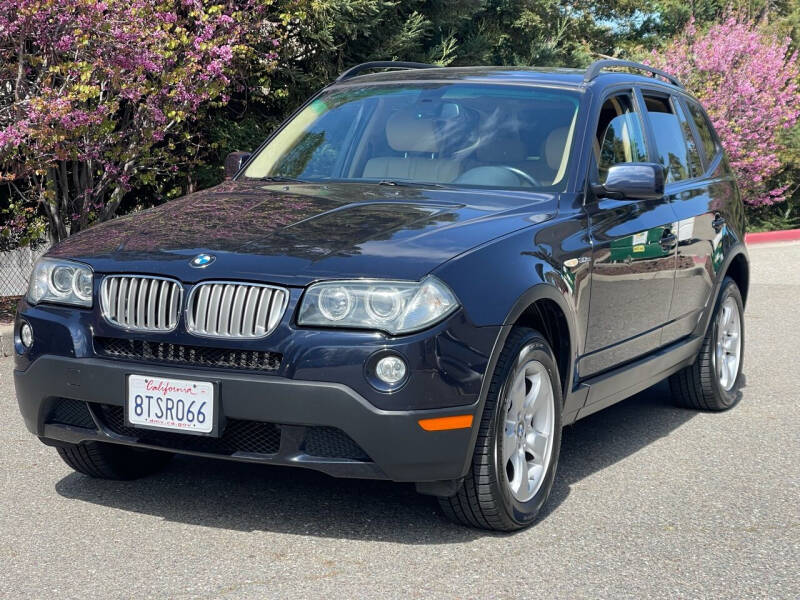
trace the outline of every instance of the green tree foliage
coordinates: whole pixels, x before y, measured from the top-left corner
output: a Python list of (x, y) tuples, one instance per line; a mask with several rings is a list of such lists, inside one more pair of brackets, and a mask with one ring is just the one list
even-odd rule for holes
[(200, 125), (206, 145), (189, 147), (186, 155), (191, 157), (176, 176), (154, 188), (130, 196), (128, 208), (152, 202), (154, 198), (173, 197), (196, 187), (203, 188), (220, 180), (222, 160), (229, 151), (255, 149), (268, 133), (303, 101), (352, 65), (371, 60), (412, 60), (448, 66), (481, 64), (505, 65), (585, 66), (598, 54), (612, 54), (615, 50), (612, 22), (596, 18), (594, 2), (558, 0), (409, 0), (276, 0), (271, 6), (273, 25), (267, 42), (252, 41), (256, 56), (277, 53), (277, 60), (264, 63), (253, 61), (239, 79), (240, 86), (226, 106), (215, 111)]
[[(147, 147), (148, 167), (139, 169), (124, 185), (112, 184), (103, 194), (122, 196), (115, 212), (122, 214), (214, 185), (222, 180), (224, 155), (235, 150), (253, 150), (268, 136), (269, 132), (308, 97), (348, 67), (369, 60), (413, 60), (445, 65), (494, 64), (580, 67), (601, 56), (634, 57), (666, 46), (692, 18), (700, 29), (722, 21), (730, 8), (793, 37), (795, 47), (800, 41), (800, 0), (575, 0), (248, 0), (248, 5), (258, 9), (258, 18), (241, 19), (246, 26), (237, 33), (240, 51), (225, 72), (230, 81), (223, 95), (218, 89), (212, 101), (204, 104), (201, 112), (190, 114), (162, 140), (154, 139)], [(17, 222), (47, 224), (49, 215), (23, 197), (37, 192), (16, 181), (16, 190), (0, 182), (0, 220), (14, 218)], [(800, 181), (800, 132), (787, 132), (787, 150), (781, 157), (795, 181)], [(201, 13), (219, 4), (225, 12), (244, 5), (245, 1), (191, 0)], [(790, 188), (789, 218), (796, 214), (800, 193), (796, 188)], [(785, 206), (758, 219), (785, 220)], [(75, 213), (79, 227), (97, 218)], [(26, 226), (29, 239), (42, 233)], [(4, 0), (10, 8), (17, 0)], [(62, 0), (64, 6), (78, 0)], [(41, 189), (58, 191), (55, 185)], [(180, 5), (164, 1), (164, 6)]]

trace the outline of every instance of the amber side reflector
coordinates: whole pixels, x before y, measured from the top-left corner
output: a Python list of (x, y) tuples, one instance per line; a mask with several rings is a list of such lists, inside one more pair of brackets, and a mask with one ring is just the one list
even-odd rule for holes
[(420, 419), (418, 422), (421, 428), (427, 431), (437, 431), (457, 429), (471, 428), (473, 420), (473, 415), (460, 415), (426, 419)]

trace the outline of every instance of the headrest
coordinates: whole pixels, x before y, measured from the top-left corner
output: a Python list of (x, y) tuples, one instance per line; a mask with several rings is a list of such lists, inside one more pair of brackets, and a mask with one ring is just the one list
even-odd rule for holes
[(386, 126), (386, 136), (389, 146), (394, 150), (400, 152), (417, 152), (434, 153), (439, 152), (440, 148), (436, 133), (434, 120), (427, 116), (420, 116), (418, 112), (413, 110), (402, 110), (393, 114), (388, 120)]
[(562, 127), (554, 130), (547, 136), (544, 150), (546, 162), (550, 168), (555, 170), (559, 169), (565, 149), (569, 127)]

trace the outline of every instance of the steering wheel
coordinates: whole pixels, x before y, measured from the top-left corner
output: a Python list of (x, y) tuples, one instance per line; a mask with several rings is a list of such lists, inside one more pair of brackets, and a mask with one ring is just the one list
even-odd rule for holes
[(512, 173), (518, 177), (524, 182), (528, 183), (532, 187), (541, 187), (541, 184), (533, 177), (520, 169), (513, 167), (504, 165), (500, 165), (500, 168), (504, 169)]

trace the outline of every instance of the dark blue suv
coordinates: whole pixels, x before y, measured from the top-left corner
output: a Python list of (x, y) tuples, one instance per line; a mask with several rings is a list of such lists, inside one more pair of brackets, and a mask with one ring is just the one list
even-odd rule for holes
[[(475, 527), (510, 531), (531, 524), (549, 494), (556, 472), (562, 427), (669, 377), (674, 399), (695, 409), (725, 410), (739, 401), (744, 337), (743, 310), (749, 279), (742, 202), (722, 148), (704, 110), (671, 75), (633, 63), (600, 60), (587, 70), (503, 68), (435, 68), (414, 63), (368, 63), (349, 70), (304, 105), (252, 155), (234, 154), (226, 165), (236, 176), (212, 189), (91, 228), (56, 246), (38, 262), (15, 323), (16, 392), (27, 427), (75, 469), (93, 477), (134, 478), (159, 470), (174, 452), (315, 469), (334, 476), (414, 482), (420, 492), (438, 497), (448, 517)], [(644, 69), (648, 76), (608, 71), (609, 66)]]

